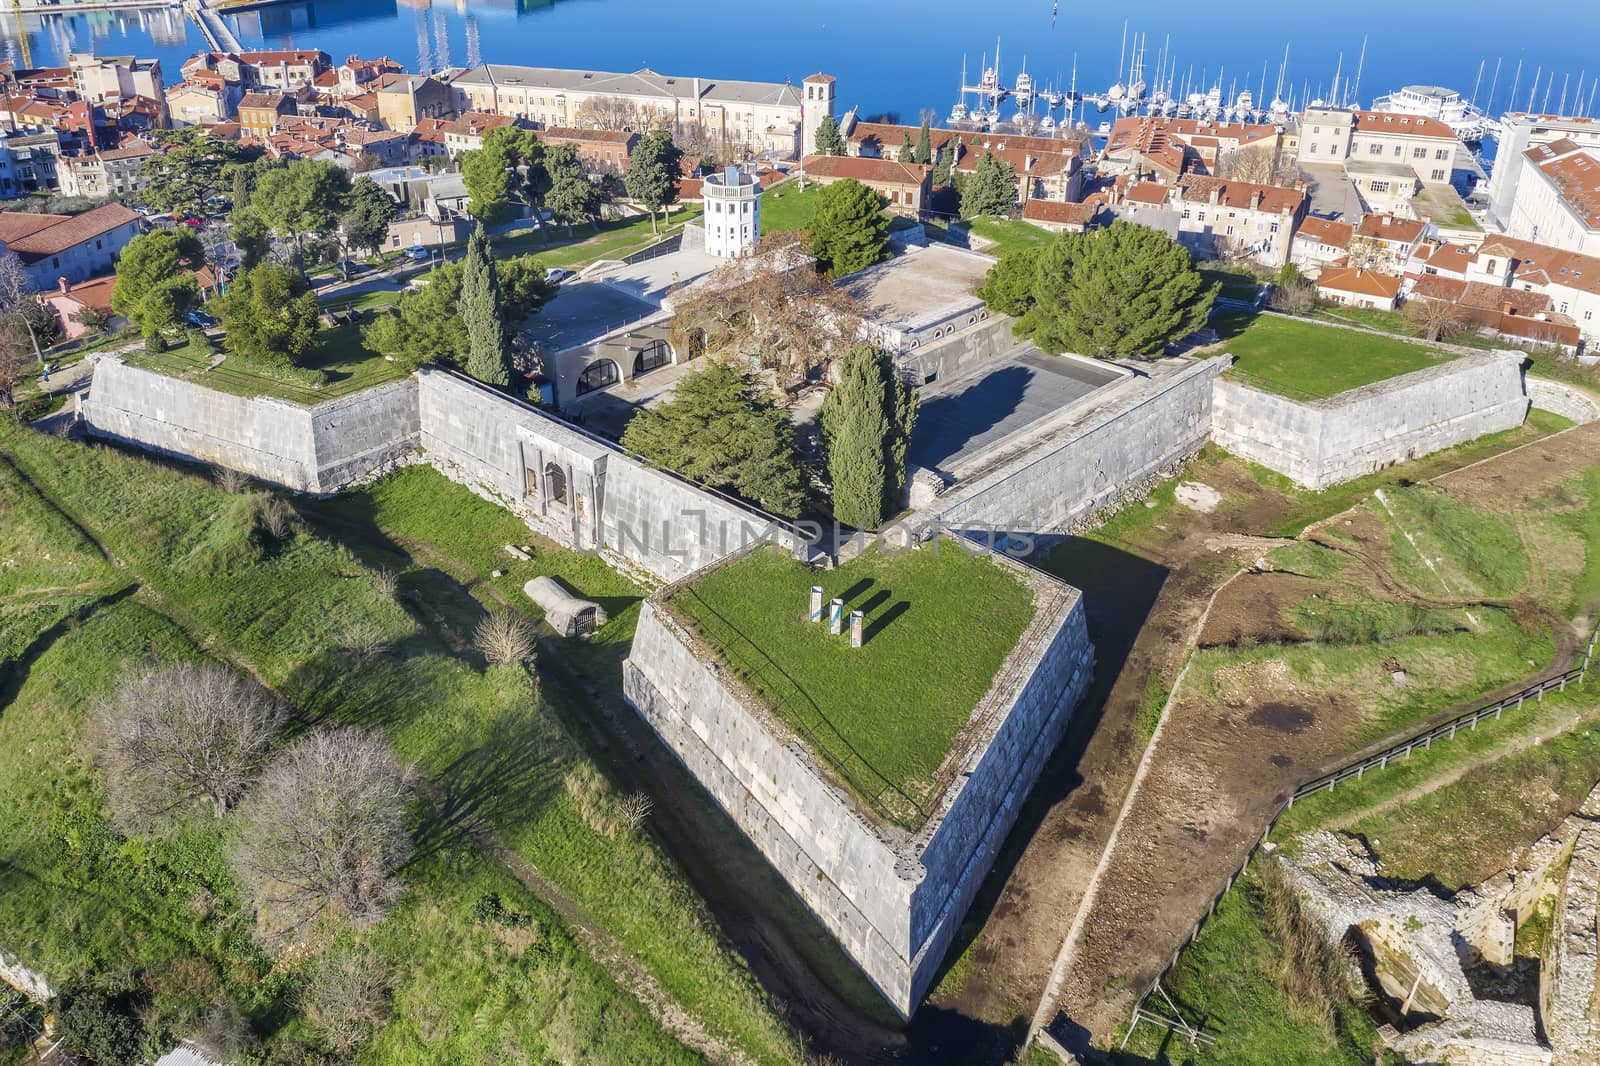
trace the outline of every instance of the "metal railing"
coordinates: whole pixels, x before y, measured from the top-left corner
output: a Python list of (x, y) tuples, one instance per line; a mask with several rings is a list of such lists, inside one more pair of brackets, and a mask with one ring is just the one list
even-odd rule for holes
[(1274, 811), (1254, 844), (1209, 903), (1206, 911), (1195, 923), (1136, 1001), (1130, 1023), (1122, 1042), (1123, 1048), (1140, 1021), (1156, 1021), (1161, 1017), (1144, 1010), (1148, 998), (1158, 991), (1161, 982), (1176, 964), (1181, 954), (1197, 937), (1222, 901), (1268, 839), (1282, 816), (1298, 801), (1324, 791), (1331, 791), (1340, 783), (1361, 778), (1367, 771), (1385, 768), (1390, 762), (1409, 757), (1417, 748), (1429, 749), (1435, 740), (1454, 738), (1460, 730), (1474, 731), (1478, 723), (1490, 718), (1499, 719), (1505, 711), (1519, 709), (1529, 698), (1541, 703), (1546, 693), (1564, 691), (1567, 685), (1584, 682), (1600, 637), (1600, 619), (1596, 619), (1579, 665), (1556, 676), (1544, 679), (1487, 705), (1422, 731), (1383, 750), (1313, 779), (1300, 786)]

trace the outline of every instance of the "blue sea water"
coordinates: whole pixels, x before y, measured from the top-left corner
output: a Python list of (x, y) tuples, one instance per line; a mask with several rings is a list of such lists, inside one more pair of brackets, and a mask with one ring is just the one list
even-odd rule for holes
[[(1143, 34), (1145, 78), (1152, 83), (1164, 49), (1179, 90), (1187, 79), (1196, 90), (1220, 79), (1225, 93), (1245, 88), (1271, 99), (1288, 45), (1288, 90), (1298, 101), (1328, 95), (1336, 74), (1363, 102), (1406, 83), (1433, 83), (1458, 89), (1499, 111), (1509, 108), (1515, 84), (1517, 108), (1557, 106), (1566, 82), (1568, 112), (1588, 103), (1600, 73), (1600, 0), (1412, 0), (1345, 0), (1333, 5), (1236, 5), (1198, 2), (1125, 4), (1040, 0), (811, 0), (796, 3), (636, 0), (412, 0), (299, 0), (229, 17), (246, 47), (320, 47), (335, 58), (385, 54), (415, 70), (482, 61), (623, 70), (647, 66), (670, 74), (780, 81), (822, 70), (837, 75), (840, 108), (858, 106), (865, 115), (893, 113), (913, 123), (923, 108), (945, 116), (954, 102), (964, 57), (970, 82), (977, 82), (981, 59), (1000, 51), (1003, 81), (1010, 84), (1024, 63), (1036, 82), (1067, 86), (1076, 63), (1078, 89), (1101, 92), (1117, 80), (1125, 20), (1130, 64), (1136, 38)], [(34, 65), (60, 64), (73, 49), (160, 57), (170, 83), (184, 59), (206, 44), (176, 8), (162, 11), (25, 16)], [(2, 16), (0, 41), (9, 57), (21, 60), (11, 16)], [(1364, 37), (1366, 58), (1355, 83)]]

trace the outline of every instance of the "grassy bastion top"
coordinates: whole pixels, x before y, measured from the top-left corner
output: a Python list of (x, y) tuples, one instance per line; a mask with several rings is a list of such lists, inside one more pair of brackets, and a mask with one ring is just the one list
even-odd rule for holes
[(1237, 359), (1226, 375), (1251, 387), (1299, 401), (1314, 401), (1451, 361), (1460, 354), (1449, 349), (1399, 337), (1285, 316), (1238, 312), (1219, 316), (1214, 325), (1225, 342), (1218, 347)]
[[(753, 700), (783, 724), (860, 804), (865, 814), (912, 832), (928, 821), (968, 747), (980, 738), (990, 695), (1040, 606), (1026, 571), (941, 538), (918, 550), (897, 554), (877, 548), (826, 572), (774, 551), (760, 550), (732, 558), (665, 592), (660, 602), (744, 686)], [(846, 624), (840, 636), (808, 618), (811, 586), (823, 587), (823, 602), (843, 598)], [(847, 617), (855, 609), (864, 612), (863, 647), (851, 648)]]

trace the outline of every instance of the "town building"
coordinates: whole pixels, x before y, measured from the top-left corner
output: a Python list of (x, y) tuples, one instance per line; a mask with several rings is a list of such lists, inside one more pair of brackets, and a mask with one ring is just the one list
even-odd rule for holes
[(960, 146), (960, 152), (952, 168), (953, 175), (971, 175), (984, 155), (992, 154), (1011, 166), (1016, 176), (1018, 204), (1033, 198), (1073, 201), (1082, 198), (1082, 159), (1074, 142), (1057, 142), (1064, 150), (1043, 153), (1031, 148), (1015, 145), (1010, 137), (994, 137), (978, 144), (966, 143)]
[(1274, 125), (1222, 122), (1154, 116), (1130, 116), (1115, 121), (1102, 154), (1103, 169), (1107, 174), (1123, 173), (1152, 178), (1171, 184), (1192, 168), (1207, 174), (1238, 166), (1247, 153), (1261, 162), (1248, 168), (1253, 172), (1240, 177), (1270, 178), (1282, 146), (1282, 131)]
[(143, 97), (164, 102), (165, 92), (159, 59), (140, 59), (133, 56), (97, 56), (92, 53), (70, 53), (69, 63), (74, 89), (79, 98), (95, 103)]
[(1292, 240), (1290, 259), (1297, 267), (1314, 275), (1327, 266), (1341, 264), (1348, 258), (1354, 226), (1349, 223), (1307, 215), (1301, 222)]
[(109, 203), (74, 216), (13, 211), (0, 212), (0, 245), (17, 254), (34, 289), (55, 289), (61, 277), (75, 284), (112, 271), (122, 249), (140, 232), (140, 216), (118, 203)]
[(1308, 199), (1303, 190), (1191, 175), (1172, 188), (1172, 204), (1179, 209), (1178, 240), (1199, 259), (1246, 257), (1264, 267), (1279, 268), (1289, 260), (1293, 236), (1306, 214)]
[(1334, 164), (1349, 169), (1350, 162), (1402, 164), (1413, 172), (1417, 180), (1426, 183), (1449, 183), (1458, 143), (1452, 128), (1437, 119), (1408, 114), (1327, 108), (1307, 109), (1301, 116), (1298, 143), (1299, 161), (1308, 164)]
[(1355, 228), (1350, 239), (1349, 263), (1354, 267), (1399, 276), (1417, 253), (1428, 234), (1428, 222), (1400, 217), (1390, 214), (1366, 215)]
[(721, 172), (704, 176), (701, 192), (705, 207), (703, 220), (704, 248), (707, 254), (721, 259), (742, 258), (753, 253), (760, 242), (760, 199), (762, 185), (754, 174), (738, 166), (729, 166)]
[(625, 170), (632, 150), (640, 138), (640, 134), (633, 131), (581, 129), (557, 126), (547, 128), (539, 133), (539, 140), (548, 146), (573, 145), (579, 160), (586, 170), (595, 173), (620, 173)]
[(1511, 193), (1506, 231), (1511, 236), (1583, 254), (1600, 255), (1600, 148), (1584, 148), (1568, 137), (1530, 147), (1523, 154), (1525, 162), (1519, 182)]
[(771, 152), (790, 158), (812, 149), (816, 124), (834, 108), (835, 79), (821, 74), (807, 78), (800, 88), (790, 83), (767, 83), (664, 75), (647, 68), (625, 73), (484, 64), (453, 78), (457, 110), (516, 116), (546, 127), (643, 128), (663, 124), (676, 129), (697, 129), (712, 146), (725, 151)]
[(120, 198), (137, 196), (144, 187), (141, 171), (144, 161), (160, 151), (149, 142), (136, 140), (117, 148), (95, 153), (61, 158), (58, 168), (59, 189), (64, 195), (102, 198), (114, 196)]
[(1034, 198), (1024, 201), (1022, 215), (1023, 219), (1041, 228), (1054, 232), (1083, 233), (1103, 223), (1105, 211), (1104, 205), (1096, 201), (1074, 203)]
[(1514, 237), (1496, 236), (1488, 239), (1480, 246), (1466, 272), (1466, 281), (1487, 281), (1497, 285), (1550, 296), (1553, 313), (1570, 317), (1589, 346), (1600, 342), (1600, 258), (1550, 247)]
[(889, 210), (897, 214), (916, 218), (926, 207), (931, 191), (931, 167), (882, 159), (845, 156), (814, 155), (803, 158), (800, 167), (806, 180), (825, 186), (847, 178), (863, 183), (885, 199)]
[(457, 95), (453, 89), (433, 77), (420, 75), (400, 75), (374, 78), (382, 84), (375, 90), (378, 118), (390, 129), (405, 133), (415, 128), (419, 121), (427, 119), (446, 119), (456, 114)]
[(531, 129), (532, 123), (509, 116), (477, 112), (467, 112), (446, 124), (444, 139), (447, 152), (452, 159), (465, 151), (477, 150), (482, 147), (484, 134), (495, 128), (516, 125)]
[(62, 334), (69, 339), (74, 339), (92, 330), (77, 319), (83, 312), (90, 311), (105, 319), (113, 326), (119, 322), (111, 305), (111, 296), (116, 280), (115, 274), (93, 278), (76, 285), (64, 277), (60, 279), (56, 288), (39, 294), (40, 302), (55, 312)]
[(237, 107), (244, 94), (242, 86), (216, 79), (214, 84), (196, 81), (186, 81), (166, 91), (166, 107), (171, 125), (178, 127), (193, 125), (210, 125), (232, 119), (236, 116)]
[(1332, 267), (1323, 270), (1316, 282), (1318, 299), (1343, 306), (1368, 309), (1395, 310), (1402, 286), (1402, 278), (1359, 267)]
[(1581, 148), (1600, 153), (1600, 117), (1564, 117), (1556, 115), (1512, 112), (1503, 116), (1497, 143), (1496, 159), (1489, 185), (1489, 215), (1503, 230), (1511, 226), (1513, 207), (1519, 187), (1537, 162), (1527, 155), (1529, 148), (1565, 140)]
[(237, 120), (243, 134), (264, 141), (276, 131), (284, 118), (298, 114), (298, 107), (293, 97), (283, 92), (250, 92), (242, 97), (237, 108)]

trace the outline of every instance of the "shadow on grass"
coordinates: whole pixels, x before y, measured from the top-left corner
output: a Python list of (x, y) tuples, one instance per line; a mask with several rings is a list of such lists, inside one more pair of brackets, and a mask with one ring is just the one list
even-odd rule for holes
[(99, 611), (121, 602), (134, 594), (139, 587), (135, 584), (130, 584), (122, 589), (96, 600), (88, 602), (69, 612), (49, 627), (34, 637), (15, 659), (0, 664), (0, 709), (8, 707), (16, 700), (27, 681), (33, 666), (63, 635), (85, 623)]

